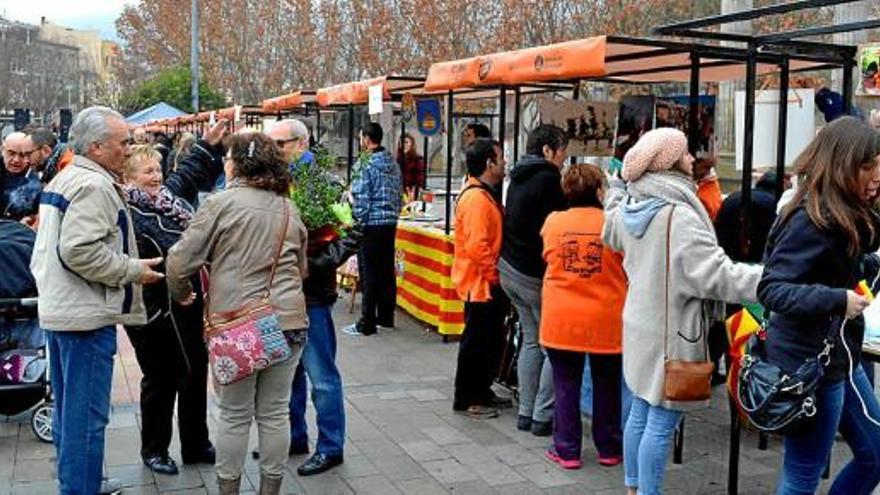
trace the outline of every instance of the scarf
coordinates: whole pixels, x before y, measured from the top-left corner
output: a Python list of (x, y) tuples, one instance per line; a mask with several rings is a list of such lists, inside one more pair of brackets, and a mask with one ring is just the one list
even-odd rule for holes
[(162, 186), (157, 194), (153, 195), (139, 188), (129, 185), (124, 185), (123, 190), (127, 202), (131, 205), (143, 210), (151, 211), (174, 221), (184, 229), (187, 227), (194, 214), (194, 209), (187, 201), (171, 193), (166, 187)]

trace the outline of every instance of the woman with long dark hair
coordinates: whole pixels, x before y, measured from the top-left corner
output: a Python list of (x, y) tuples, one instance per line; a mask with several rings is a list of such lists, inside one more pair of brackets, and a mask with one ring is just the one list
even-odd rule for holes
[(402, 185), (405, 190), (425, 188), (426, 170), (424, 158), (417, 153), (415, 145), (415, 140), (412, 135), (405, 133), (401, 139), (397, 155), (397, 162), (400, 167), (402, 178)]
[(783, 495), (816, 492), (836, 435), (839, 428), (854, 453), (854, 458), (838, 475), (830, 489), (830, 494), (869, 494), (880, 480), (880, 409), (859, 361), (863, 335), (844, 327), (845, 320), (859, 317), (870, 302), (853, 291), (862, 275), (860, 264), (863, 253), (875, 251), (880, 243), (880, 224), (874, 210), (880, 187), (880, 134), (862, 121), (843, 116), (825, 127), (797, 159), (795, 165), (803, 183), (792, 200), (783, 210), (768, 240), (764, 271), (758, 290), (759, 299), (770, 312), (766, 338), (758, 351), (763, 353), (766, 360), (788, 373), (794, 372), (806, 360), (820, 354), (828, 343), (831, 347), (823, 378), (816, 393), (816, 414), (798, 430), (785, 436), (783, 472), (777, 493)]

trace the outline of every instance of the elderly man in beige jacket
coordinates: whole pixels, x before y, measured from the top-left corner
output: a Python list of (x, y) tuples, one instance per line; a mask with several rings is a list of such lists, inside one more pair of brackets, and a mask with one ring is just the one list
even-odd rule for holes
[(60, 494), (115, 493), (122, 487), (114, 480), (102, 480), (104, 433), (109, 417), (113, 359), (116, 349), (116, 324), (146, 324), (140, 285), (158, 282), (163, 275), (150, 269), (162, 259), (139, 260), (129, 213), (121, 192), (121, 170), (129, 151), (130, 139), (128, 129), (121, 115), (107, 107), (90, 107), (79, 113), (71, 128), (71, 145), (76, 155), (72, 164), (49, 183), (40, 199), (40, 224), (31, 265), (39, 293), (39, 323), (47, 332), (54, 403), (53, 430)]

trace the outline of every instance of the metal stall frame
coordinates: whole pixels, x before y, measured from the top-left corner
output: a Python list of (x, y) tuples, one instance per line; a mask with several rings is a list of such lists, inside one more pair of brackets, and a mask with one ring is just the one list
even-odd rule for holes
[[(740, 219), (741, 229), (746, 233), (750, 217), (754, 140), (755, 98), (757, 73), (756, 68), (760, 57), (769, 52), (777, 58), (780, 75), (777, 140), (776, 172), (777, 176), (776, 199), (782, 195), (784, 185), (789, 81), (793, 60), (812, 59), (827, 64), (829, 68), (843, 69), (843, 84), (842, 93), (845, 114), (851, 113), (853, 92), (853, 72), (857, 47), (853, 46), (802, 40), (807, 37), (856, 31), (880, 27), (880, 19), (801, 29), (778, 33), (751, 35), (725, 33), (703, 30), (734, 22), (754, 20), (763, 17), (850, 3), (857, 0), (800, 0), (787, 3), (768, 6), (659, 26), (653, 31), (657, 34), (715, 41), (725, 41), (743, 44), (746, 58), (746, 92), (744, 146), (742, 186), (742, 206)], [(728, 480), (728, 494), (738, 494), (738, 480), (741, 427), (738, 406), (731, 395), (729, 402), (730, 412), (730, 434)], [(767, 449), (767, 434), (760, 434), (759, 449)], [(829, 474), (826, 467), (825, 478)]]

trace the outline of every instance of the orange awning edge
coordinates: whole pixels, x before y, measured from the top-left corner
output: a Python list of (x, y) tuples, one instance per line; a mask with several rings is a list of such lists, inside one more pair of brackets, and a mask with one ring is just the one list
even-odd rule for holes
[(300, 106), (302, 103), (302, 95), (301, 90), (288, 94), (263, 100), (261, 104), (261, 109), (267, 113), (275, 113), (280, 111), (287, 110)]
[(325, 107), (333, 105), (348, 104), (363, 104), (368, 102), (369, 98), (369, 87), (376, 85), (381, 84), (383, 88), (383, 99), (391, 98), (386, 84), (386, 78), (385, 76), (360, 81), (347, 83), (327, 87), (318, 90), (316, 96), (317, 101), (320, 106)]
[(474, 57), (460, 60), (431, 64), (425, 84), (425, 91), (445, 91), (483, 86), (506, 85), (512, 86), (540, 82), (605, 76), (606, 36), (599, 36), (590, 38)]

